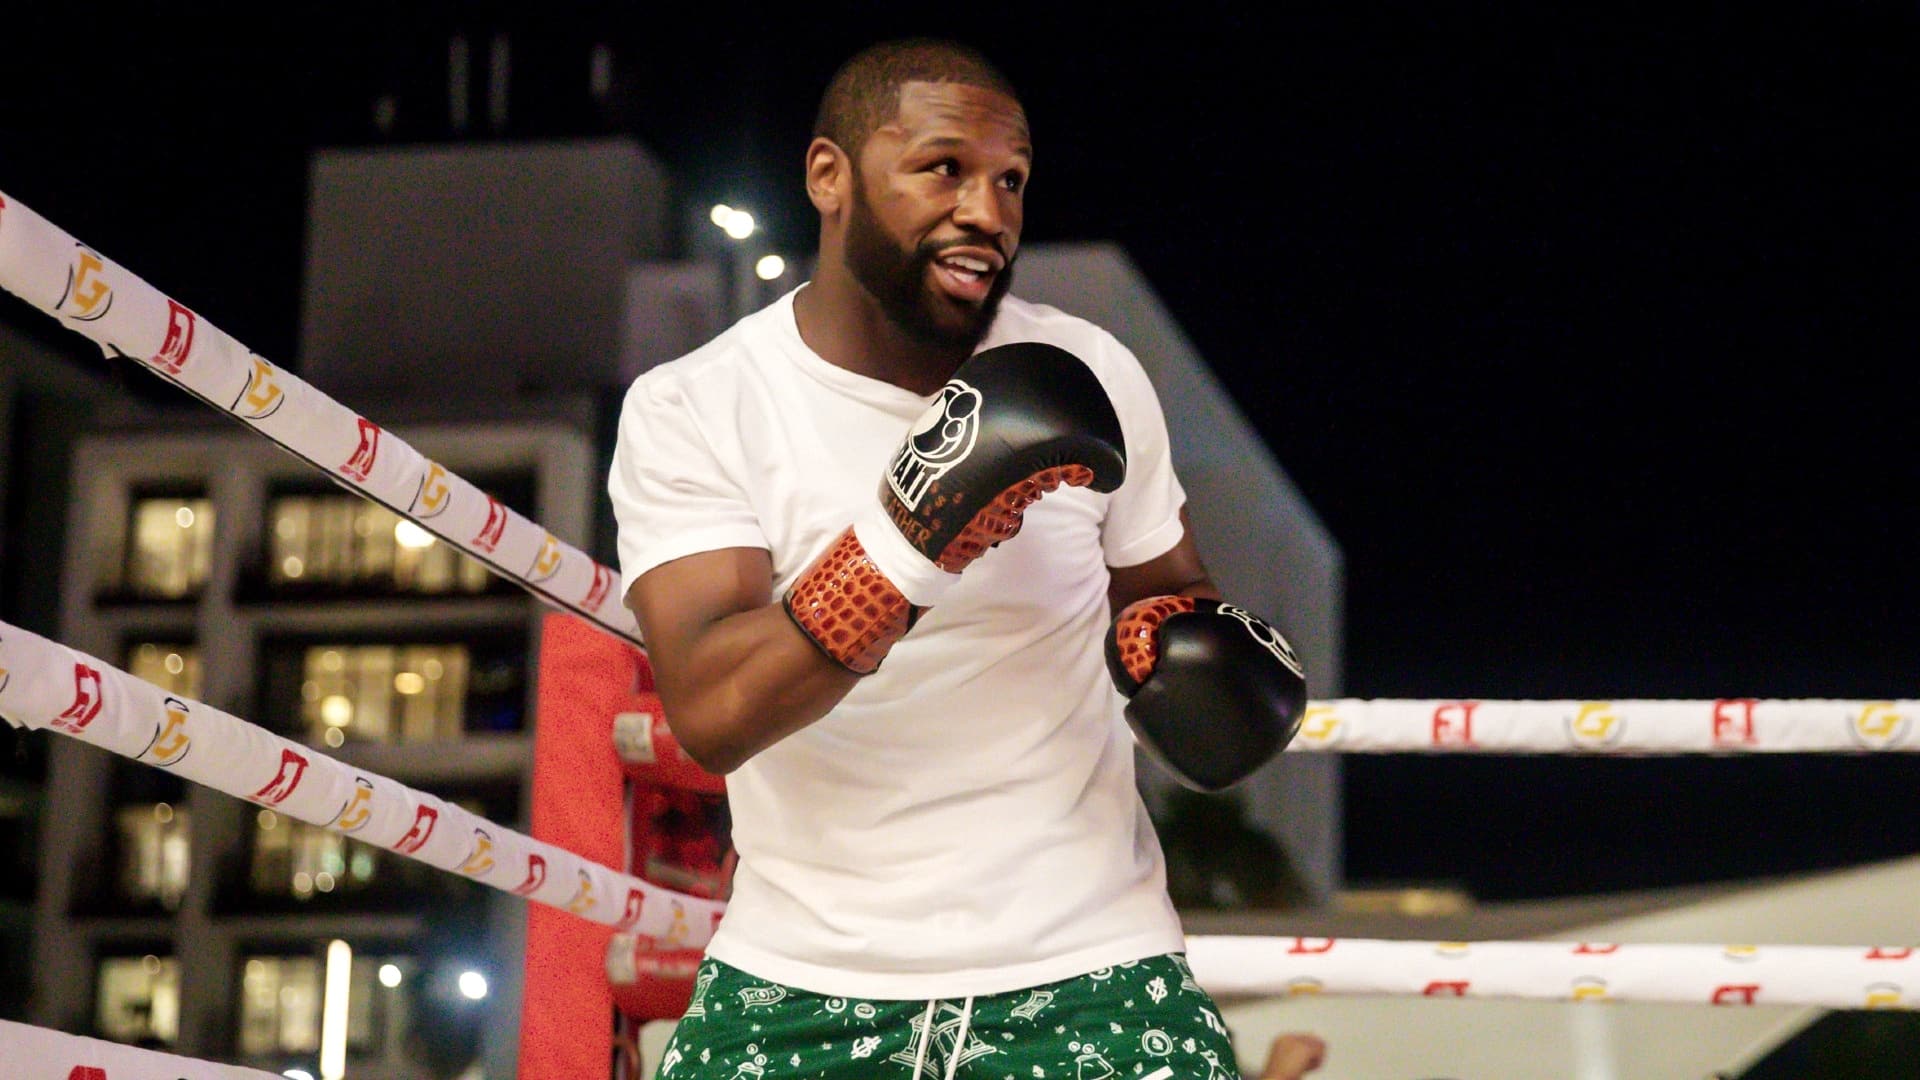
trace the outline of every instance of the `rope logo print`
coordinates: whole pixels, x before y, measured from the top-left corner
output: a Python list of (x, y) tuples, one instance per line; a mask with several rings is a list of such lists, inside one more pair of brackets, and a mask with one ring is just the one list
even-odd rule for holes
[(76, 261), (69, 267), (66, 287), (55, 309), (65, 310), (70, 300), (75, 311), (68, 316), (80, 321), (93, 321), (104, 317), (112, 307), (113, 290), (103, 278), (104, 263), (100, 256), (76, 244), (80, 251)]
[(1904, 740), (1911, 726), (1911, 720), (1901, 713), (1892, 702), (1879, 701), (1866, 703), (1862, 709), (1850, 717), (1850, 731), (1855, 741), (1865, 748), (1875, 750), (1885, 749), (1899, 744)]
[(144, 758), (151, 752), (153, 764), (172, 767), (182, 761), (191, 747), (191, 740), (185, 730), (190, 714), (189, 705), (180, 698), (168, 696), (163, 699), (163, 719), (156, 725), (153, 738), (136, 758)]
[(102, 704), (102, 679), (99, 671), (85, 664), (75, 663), (74, 668), (75, 694), (73, 703), (52, 722), (52, 727), (76, 735), (81, 734), (100, 712)]
[(168, 323), (163, 342), (159, 350), (149, 361), (151, 365), (170, 375), (178, 375), (187, 362), (193, 345), (196, 323), (196, 317), (192, 311), (168, 298)]
[(1612, 702), (1582, 702), (1577, 711), (1565, 721), (1570, 740), (1576, 745), (1591, 748), (1609, 746), (1619, 741), (1625, 733), (1626, 721), (1614, 711)]
[(246, 383), (229, 409), (248, 419), (261, 420), (273, 415), (285, 403), (285, 394), (275, 379), (276, 369), (269, 363), (256, 355), (251, 357), (251, 370)]
[(893, 492), (908, 509), (915, 510), (933, 482), (962, 461), (971, 453), (977, 437), (982, 396), (979, 391), (959, 380), (953, 380), (943, 387), (938, 398), (924, 411), (887, 470), (887, 481)]
[(1227, 615), (1243, 623), (1251, 636), (1265, 647), (1296, 676), (1304, 678), (1303, 668), (1292, 646), (1275, 628), (1245, 609), (1226, 603), (1220, 603), (1218, 609), (1221, 614)]

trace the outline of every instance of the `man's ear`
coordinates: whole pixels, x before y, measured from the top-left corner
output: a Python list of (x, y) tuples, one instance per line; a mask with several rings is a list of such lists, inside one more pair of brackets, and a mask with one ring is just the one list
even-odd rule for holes
[(816, 137), (811, 141), (806, 154), (806, 188), (810, 200), (824, 220), (837, 217), (851, 197), (852, 170), (850, 158), (844, 150), (832, 141), (823, 137)]

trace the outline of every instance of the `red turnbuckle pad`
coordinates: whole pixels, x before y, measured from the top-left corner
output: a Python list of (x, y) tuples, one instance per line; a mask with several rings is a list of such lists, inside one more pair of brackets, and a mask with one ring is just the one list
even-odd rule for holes
[(1024, 509), (1061, 486), (1090, 486), (1095, 477), (1093, 471), (1084, 465), (1069, 464), (1043, 470), (1008, 488), (995, 500), (976, 514), (969, 523), (946, 547), (936, 561), (939, 568), (957, 574), (993, 546), (1015, 535), (1022, 526)]
[(905, 634), (912, 622), (912, 604), (870, 559), (851, 527), (793, 584), (784, 601), (790, 617), (827, 655), (850, 670), (862, 675), (875, 671), (891, 646)]
[(1136, 686), (1143, 684), (1154, 671), (1158, 659), (1157, 636), (1162, 623), (1172, 615), (1194, 612), (1195, 602), (1190, 597), (1163, 595), (1137, 601), (1123, 610), (1115, 622), (1114, 631), (1120, 662)]

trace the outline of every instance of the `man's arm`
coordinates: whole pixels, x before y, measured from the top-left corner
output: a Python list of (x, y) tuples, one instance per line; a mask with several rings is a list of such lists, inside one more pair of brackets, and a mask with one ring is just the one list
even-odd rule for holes
[(758, 548), (734, 548), (696, 554), (667, 562), (639, 576), (624, 598), (642, 629), (669, 727), (689, 756), (710, 772), (724, 775), (769, 746), (824, 716), (854, 687), (860, 677), (824, 655), (773, 599), (770, 554)]
[(1178, 543), (1166, 553), (1145, 563), (1130, 567), (1110, 567), (1109, 597), (1111, 612), (1116, 615), (1134, 602), (1154, 596), (1172, 595), (1221, 600), (1222, 595), (1211, 579), (1200, 557), (1188, 513), (1184, 505), (1179, 512), (1184, 533)]
[(1293, 650), (1276, 629), (1252, 613), (1225, 602), (1199, 559), (1190, 521), (1182, 507), (1182, 539), (1165, 554), (1133, 568), (1110, 568), (1110, 603), (1118, 610), (1106, 642), (1109, 673), (1127, 702), (1125, 715), (1142, 745), (1188, 787), (1216, 792), (1241, 781), (1284, 749), (1297, 730), (1305, 705), (1304, 673)]

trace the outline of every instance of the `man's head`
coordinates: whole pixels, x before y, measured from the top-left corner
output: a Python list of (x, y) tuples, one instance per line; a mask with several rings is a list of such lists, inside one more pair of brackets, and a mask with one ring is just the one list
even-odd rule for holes
[(1008, 287), (1023, 222), (1024, 191), (1033, 155), (1024, 111), (1009, 81), (975, 50), (950, 42), (918, 39), (871, 46), (844, 64), (823, 95), (808, 156), (808, 191), (822, 214), (822, 262), (840, 257), (850, 275), (899, 329), (926, 345), (971, 349), (985, 334)]

